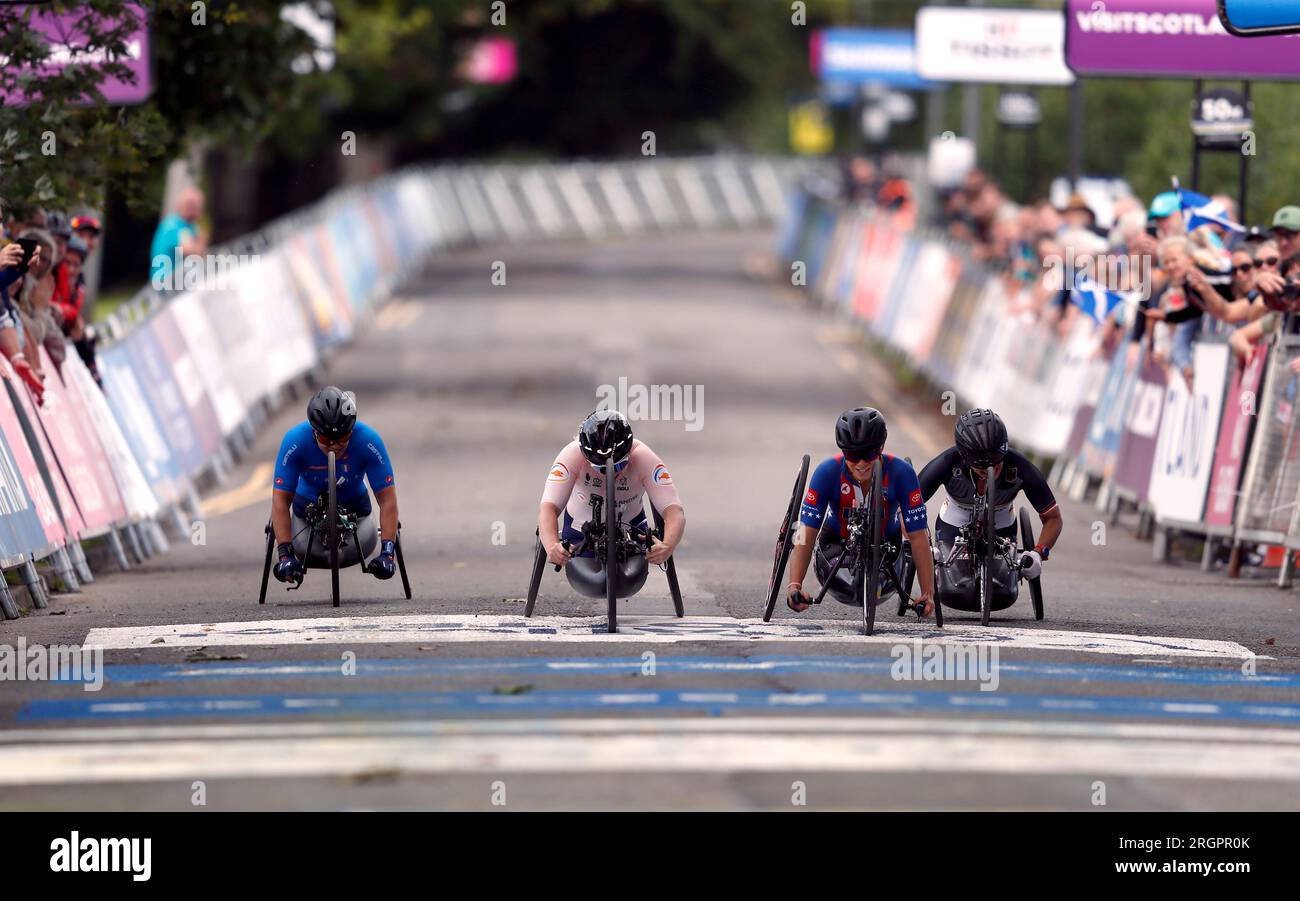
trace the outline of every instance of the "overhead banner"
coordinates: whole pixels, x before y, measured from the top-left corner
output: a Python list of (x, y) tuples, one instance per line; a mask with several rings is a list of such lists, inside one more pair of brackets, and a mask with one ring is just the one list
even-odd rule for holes
[[(21, 10), (17, 14), (31, 16), (27, 27), (48, 46), (47, 61), (40, 68), (42, 77), (49, 77), (75, 66), (97, 69), (107, 62), (104, 47), (90, 45), (89, 29), (102, 33), (128, 23), (131, 29), (123, 42), (124, 55), (112, 61), (124, 64), (131, 77), (106, 76), (97, 87), (107, 104), (114, 106), (143, 103), (152, 92), (147, 11), (135, 2), (123, 5), (116, 17), (106, 18), (88, 8), (59, 11), (44, 9)], [(0, 91), (0, 101), (7, 105), (26, 105), (31, 99), (25, 96), (9, 96)], [(5, 4), (9, 16), (11, 4)]]
[(939, 82), (974, 82), (1043, 85), (1069, 85), (1076, 79), (1065, 61), (1065, 16), (1060, 10), (1035, 10), (937, 7), (928, 5), (918, 12), (916, 20), (917, 73), (924, 79)]
[(926, 89), (933, 85), (917, 73), (915, 37), (912, 32), (904, 30), (829, 28), (815, 31), (811, 38), (810, 55), (813, 72), (826, 82), (856, 84), (879, 83), (903, 88)]
[(1077, 75), (1204, 79), (1300, 80), (1300, 36), (1239, 37), (1229, 34), (1220, 21), (1215, 0), (1067, 0), (1066, 62)]
[(1230, 352), (1226, 344), (1213, 344), (1202, 341), (1195, 345), (1193, 363), (1194, 383), (1191, 391), (1180, 374), (1171, 375), (1165, 393), (1165, 407), (1151, 473), (1150, 499), (1158, 520), (1199, 522), (1203, 515), (1211, 476), (1223, 403)]

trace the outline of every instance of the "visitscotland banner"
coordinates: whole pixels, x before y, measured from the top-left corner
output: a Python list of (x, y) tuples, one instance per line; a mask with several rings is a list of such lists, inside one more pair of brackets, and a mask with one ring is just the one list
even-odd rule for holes
[(1217, 0), (1067, 0), (1066, 63), (1077, 75), (1201, 79), (1214, 77), (1257, 80), (1300, 80), (1300, 36), (1239, 37), (1229, 34), (1218, 19)]

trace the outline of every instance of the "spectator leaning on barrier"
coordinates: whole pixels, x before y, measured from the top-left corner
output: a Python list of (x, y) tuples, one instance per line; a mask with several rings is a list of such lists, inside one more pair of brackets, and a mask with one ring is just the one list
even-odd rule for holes
[(25, 351), (38, 375), (44, 377), (40, 347), (44, 348), (56, 370), (60, 369), (66, 353), (63, 335), (52, 311), (52, 299), (56, 282), (51, 272), (55, 251), (55, 240), (46, 230), (29, 228), (19, 237), (39, 242), (41, 253), (30, 265), (17, 300), (17, 306), (25, 334)]
[[(1271, 273), (1260, 272), (1256, 275), (1258, 285), (1261, 281), (1277, 290), (1263, 294), (1269, 312), (1234, 332), (1229, 338), (1229, 345), (1242, 363), (1248, 361), (1263, 338), (1276, 332), (1282, 326), (1282, 313), (1295, 313), (1300, 305), (1300, 252), (1288, 257), (1281, 267), (1281, 272), (1273, 278)], [(1300, 372), (1300, 357), (1291, 363), (1292, 372)], [(1298, 321), (1293, 314), (1291, 325), (1293, 331)]]
[(39, 403), (44, 389), (43, 384), (23, 352), (18, 327), (17, 314), (10, 297), (9, 289), (21, 279), (25, 271), (22, 265), (25, 255), (22, 245), (7, 240), (2, 206), (0, 206), (0, 252), (0, 351), (9, 361), (15, 373), (30, 386)]
[(205, 253), (207, 246), (207, 238), (200, 224), (204, 209), (204, 195), (197, 187), (188, 187), (181, 191), (174, 210), (160, 221), (152, 241), (150, 278), (152, 286), (159, 291), (171, 290), (179, 286), (173, 282), (173, 274), (186, 256)]

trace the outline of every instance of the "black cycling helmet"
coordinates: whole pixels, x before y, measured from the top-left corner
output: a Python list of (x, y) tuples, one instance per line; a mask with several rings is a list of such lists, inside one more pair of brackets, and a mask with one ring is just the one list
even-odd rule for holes
[(1001, 418), (990, 409), (978, 408), (964, 413), (957, 421), (954, 432), (955, 445), (963, 460), (970, 466), (983, 468), (1000, 463), (1008, 451), (1008, 432)]
[(311, 400), (308, 405), (308, 421), (316, 433), (328, 439), (337, 440), (351, 433), (357, 420), (357, 415), (355, 401), (351, 395), (334, 386), (330, 386), (320, 390)]
[(633, 435), (629, 421), (622, 413), (615, 410), (595, 410), (581, 423), (577, 437), (581, 451), (586, 459), (594, 465), (603, 465), (608, 462), (618, 463), (626, 459), (632, 449)]
[(837, 421), (835, 433), (837, 446), (845, 452), (857, 455), (873, 455), (882, 449), (887, 436), (887, 429), (884, 417), (877, 409), (868, 407), (859, 407), (843, 412)]

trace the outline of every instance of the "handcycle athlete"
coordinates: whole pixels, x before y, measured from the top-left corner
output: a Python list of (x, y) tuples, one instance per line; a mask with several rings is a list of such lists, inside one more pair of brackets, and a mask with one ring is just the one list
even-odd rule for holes
[(842, 603), (859, 606), (862, 599), (855, 597), (853, 576), (846, 567), (836, 565), (849, 537), (849, 522), (855, 510), (865, 506), (864, 490), (869, 484), (875, 459), (880, 458), (885, 543), (893, 548), (893, 554), (882, 562), (894, 571), (894, 578), (883, 579), (876, 603), (894, 593), (896, 577), (901, 571), (903, 536), (908, 540), (920, 579), (920, 595), (914, 599), (915, 608), (923, 618), (933, 614), (933, 568), (925, 508), (916, 473), (906, 459), (882, 452), (888, 434), (884, 416), (875, 408), (861, 407), (843, 412), (836, 423), (835, 437), (842, 454), (822, 461), (812, 475), (800, 507), (799, 532), (790, 560), (790, 581), (786, 593), (787, 606), (794, 612), (803, 612), (814, 602), (801, 585), (815, 554), (816, 575), (824, 586), (829, 578), (829, 593)]
[[(938, 560), (937, 601), (960, 610), (981, 610), (973, 567), (958, 560), (954, 550), (964, 542), (963, 533), (972, 523), (977, 498), (985, 497), (987, 477), (993, 477), (993, 527), (997, 537), (1015, 542), (1017, 522), (1013, 506), (1022, 490), (1041, 520), (1041, 534), (1035, 546), (1026, 548), (1013, 566), (1001, 555), (993, 555), (990, 571), (991, 610), (1005, 609), (1017, 600), (1019, 579), (1037, 580), (1044, 564), (1062, 531), (1063, 521), (1058, 504), (1041, 471), (1025, 456), (1009, 446), (1006, 424), (990, 409), (972, 409), (958, 418), (954, 431), (954, 445), (938, 455), (922, 469), (919, 479), (922, 498), (927, 502), (943, 485), (948, 495), (939, 512), (935, 527)], [(1041, 619), (1041, 599), (1035, 598), (1035, 615)], [(1023, 520), (1022, 531), (1028, 535), (1028, 519)]]
[[(289, 429), (282, 441), (273, 476), (271, 525), (277, 544), (278, 561), (273, 570), (276, 580), (301, 582), (307, 566), (329, 566), (327, 550), (314, 531), (324, 516), (329, 451), (336, 457), (336, 494), (339, 513), (356, 519), (356, 541), (339, 544), (339, 567), (355, 565), (374, 552), (382, 534), (381, 552), (368, 563), (366, 571), (380, 579), (390, 579), (396, 571), (395, 542), (399, 527), (397, 497), (392, 464), (379, 433), (358, 419), (354, 397), (332, 385), (319, 391), (308, 403), (307, 420)], [(379, 527), (376, 531), (367, 481), (379, 507)]]
[[(602, 513), (624, 523), (647, 544), (645, 553), (631, 556), (624, 562), (620, 580), (625, 594), (635, 593), (646, 580), (649, 564), (665, 564), (679, 543), (685, 528), (684, 510), (669, 471), (653, 449), (634, 437), (631, 426), (624, 414), (614, 410), (596, 410), (581, 423), (577, 437), (562, 449), (549, 471), (539, 509), (538, 521), (539, 537), (550, 563), (565, 567), (571, 585), (586, 594), (602, 597), (606, 592), (604, 565), (585, 544), (584, 528), (593, 513), (592, 499), (604, 495), (607, 461), (613, 459), (615, 509)], [(641, 496), (645, 492), (664, 520), (662, 541), (648, 527)], [(562, 534), (557, 520), (562, 509), (564, 513)]]

